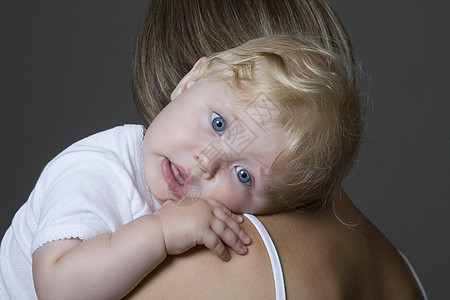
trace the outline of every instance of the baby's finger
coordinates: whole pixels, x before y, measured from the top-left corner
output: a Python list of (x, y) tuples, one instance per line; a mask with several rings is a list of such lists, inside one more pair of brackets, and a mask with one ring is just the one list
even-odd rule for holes
[(232, 213), (232, 218), (237, 222), (240, 224), (241, 223), (245, 220), (244, 219), (242, 216), (243, 215), (237, 214)]
[(240, 241), (246, 245), (250, 244), (251, 243), (251, 239), (250, 238), (241, 227), (239, 223), (242, 223), (235, 220), (235, 216), (238, 216), (225, 209), (225, 210), (217, 208), (213, 210), (215, 217), (223, 221), (238, 237)]
[(211, 228), (217, 235), (222, 241), (224, 243), (234, 250), (236, 253), (240, 254), (244, 254), (247, 252), (247, 248), (244, 244), (240, 239), (239, 237), (226, 223), (219, 219), (215, 219), (211, 224)]
[[(209, 200), (204, 200), (209, 204), (216, 209), (215, 212), (220, 212), (220, 215), (217, 215), (220, 219), (227, 223), (229, 223), (228, 219), (231, 218), (236, 222), (239, 224), (243, 222), (244, 220), (243, 216), (240, 214), (236, 214), (232, 212), (222, 203), (212, 199), (207, 199)], [(221, 213), (223, 212), (224, 214)]]
[(216, 235), (216, 233), (210, 230), (206, 232), (205, 233), (203, 237), (203, 244), (215, 254), (220, 258), (225, 261), (228, 261), (230, 258), (230, 254), (228, 250), (222, 242), (220, 238)]

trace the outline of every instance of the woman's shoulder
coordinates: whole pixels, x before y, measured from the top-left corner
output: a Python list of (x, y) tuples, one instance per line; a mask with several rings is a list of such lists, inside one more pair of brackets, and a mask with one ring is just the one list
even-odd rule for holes
[(422, 299), (420, 291), (409, 268), (397, 250), (388, 240), (349, 200), (341, 211), (341, 215), (336, 216), (336, 212), (331, 208), (320, 214), (305, 214), (294, 212), (258, 217), (265, 226), (277, 248), (284, 274), (287, 298), (324, 299), (370, 299), (374, 298), (391, 299)]
[[(301, 214), (294, 212), (283, 213), (258, 217), (268, 232), (275, 245), (281, 262), (287, 298), (322, 299), (365, 299), (370, 298), (396, 299), (401, 298), (422, 299), (420, 292), (408, 268), (398, 252), (386, 238), (356, 208), (349, 210), (338, 219), (331, 210), (318, 214)], [(243, 256), (232, 253), (231, 261), (223, 262), (203, 247), (197, 247), (182, 255), (170, 257), (155, 271), (150, 274), (135, 291), (133, 295), (137, 299), (150, 295), (164, 296), (164, 298), (177, 298), (183, 296), (207, 298), (275, 298), (275, 284), (270, 259), (265, 245), (253, 224), (247, 220), (242, 225), (252, 238), (252, 243), (247, 254)]]
[[(238, 255), (232, 252), (230, 261), (226, 262), (222, 261), (204, 247), (196, 247), (181, 255), (168, 257), (157, 269), (147, 276), (135, 290), (129, 295), (129, 299), (144, 299), (150, 296), (157, 298), (177, 299), (181, 297), (198, 298), (231, 299), (229, 298), (248, 299), (260, 298), (265, 299), (275, 299), (275, 284), (272, 266), (267, 248), (258, 230), (250, 220), (246, 219), (242, 225), (244, 229), (252, 237), (252, 243), (249, 247), (247, 255)], [(275, 245), (278, 256), (281, 262), (287, 298), (302, 298), (306, 299), (325, 298), (336, 299), (345, 297), (334, 297), (340, 292), (342, 281), (337, 274), (340, 261), (333, 259), (333, 242), (329, 242), (326, 237), (332, 234), (319, 231), (325, 231), (320, 222), (312, 224), (308, 217), (294, 213), (281, 213), (279, 214), (258, 217)]]
[(170, 256), (156, 269), (145, 278), (126, 299), (135, 299), (160, 298), (169, 299), (190, 298), (195, 299), (199, 298), (206, 299), (252, 299), (256, 298), (267, 299), (273, 299), (275, 294), (272, 272), (269, 257), (263, 242), (256, 229), (249, 220), (245, 219), (241, 226), (252, 238), (252, 243), (248, 248), (248, 253), (244, 255), (238, 255), (230, 250), (231, 258), (227, 263), (221, 260), (209, 250), (201, 246), (195, 247), (189, 251), (177, 256)]
[[(252, 243), (249, 247), (247, 255), (238, 255), (232, 252), (230, 261), (226, 262), (222, 261), (204, 247), (198, 246), (181, 255), (168, 257), (159, 267), (146, 277), (134, 291), (129, 295), (129, 299), (145, 299), (151, 296), (157, 298), (176, 299), (185, 296), (189, 298), (240, 299), (275, 299), (275, 284), (273, 271), (267, 248), (260, 234), (254, 224), (247, 218), (242, 225), (244, 229), (252, 237)], [(327, 243), (324, 232), (319, 233), (322, 229), (317, 228), (321, 223), (314, 224), (295, 213), (281, 213), (279, 214), (258, 217), (275, 245), (278, 256), (281, 262), (287, 298), (314, 299), (321, 298), (336, 299), (345, 297), (334, 297), (340, 292), (342, 281), (337, 275), (340, 262), (336, 259), (332, 259), (333, 246), (331, 241)]]

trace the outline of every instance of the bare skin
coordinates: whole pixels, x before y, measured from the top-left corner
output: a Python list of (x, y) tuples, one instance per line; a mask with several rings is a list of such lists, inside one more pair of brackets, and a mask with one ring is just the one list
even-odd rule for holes
[(118, 299), (129, 293), (145, 276), (159, 265), (169, 255), (182, 253), (198, 244), (203, 244), (221, 259), (226, 260), (230, 259), (229, 249), (225, 247), (224, 243), (240, 254), (246, 253), (247, 249), (245, 245), (251, 243), (245, 233), (240, 227), (241, 217), (232, 213), (222, 204), (216, 201), (199, 199), (189, 205), (183, 206), (169, 200), (153, 215), (146, 215), (136, 219), (121, 227), (113, 233), (103, 233), (83, 242), (78, 239), (69, 239), (51, 242), (42, 246), (33, 255), (33, 275), (36, 292), (41, 299)]
[[(326, 209), (323, 213), (315, 215), (300, 214), (293, 212), (258, 217), (269, 232), (277, 248), (283, 269), (288, 300), (289, 299), (423, 299), (410, 271), (395, 248), (382, 234), (351, 202), (344, 193), (338, 204), (341, 218), (348, 223), (358, 223), (358, 226), (346, 226), (336, 219), (331, 208)], [(246, 256), (232, 255), (232, 259), (227, 262), (221, 261), (201, 247), (197, 247), (181, 256), (170, 257), (144, 280), (133, 293), (129, 295), (130, 299), (175, 299), (180, 297), (213, 299), (273, 299), (275, 292), (270, 262), (262, 241), (252, 224), (247, 219), (241, 226), (253, 239)]]

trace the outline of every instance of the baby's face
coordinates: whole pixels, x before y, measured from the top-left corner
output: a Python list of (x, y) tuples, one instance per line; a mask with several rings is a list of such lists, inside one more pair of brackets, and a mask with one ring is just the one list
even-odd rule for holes
[(256, 213), (263, 212), (268, 205), (268, 201), (264, 194), (264, 187), (271, 166), (284, 147), (285, 143), (281, 126), (274, 121), (277, 112), (262, 95), (244, 105), (233, 92), (234, 87), (224, 81), (206, 78), (200, 80), (185, 90), (168, 105), (164, 109), (150, 125), (145, 135), (143, 149), (145, 177), (151, 193), (161, 204), (168, 199), (199, 198), (211, 198), (221, 202), (234, 212), (243, 212)]

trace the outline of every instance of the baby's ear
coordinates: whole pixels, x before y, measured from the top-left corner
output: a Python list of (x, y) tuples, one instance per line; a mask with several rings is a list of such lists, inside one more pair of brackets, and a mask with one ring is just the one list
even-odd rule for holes
[(171, 94), (171, 100), (175, 99), (175, 98), (191, 86), (197, 81), (201, 78), (201, 77), (206, 71), (208, 64), (208, 60), (206, 57), (202, 57), (197, 61), (192, 69), (185, 75)]

